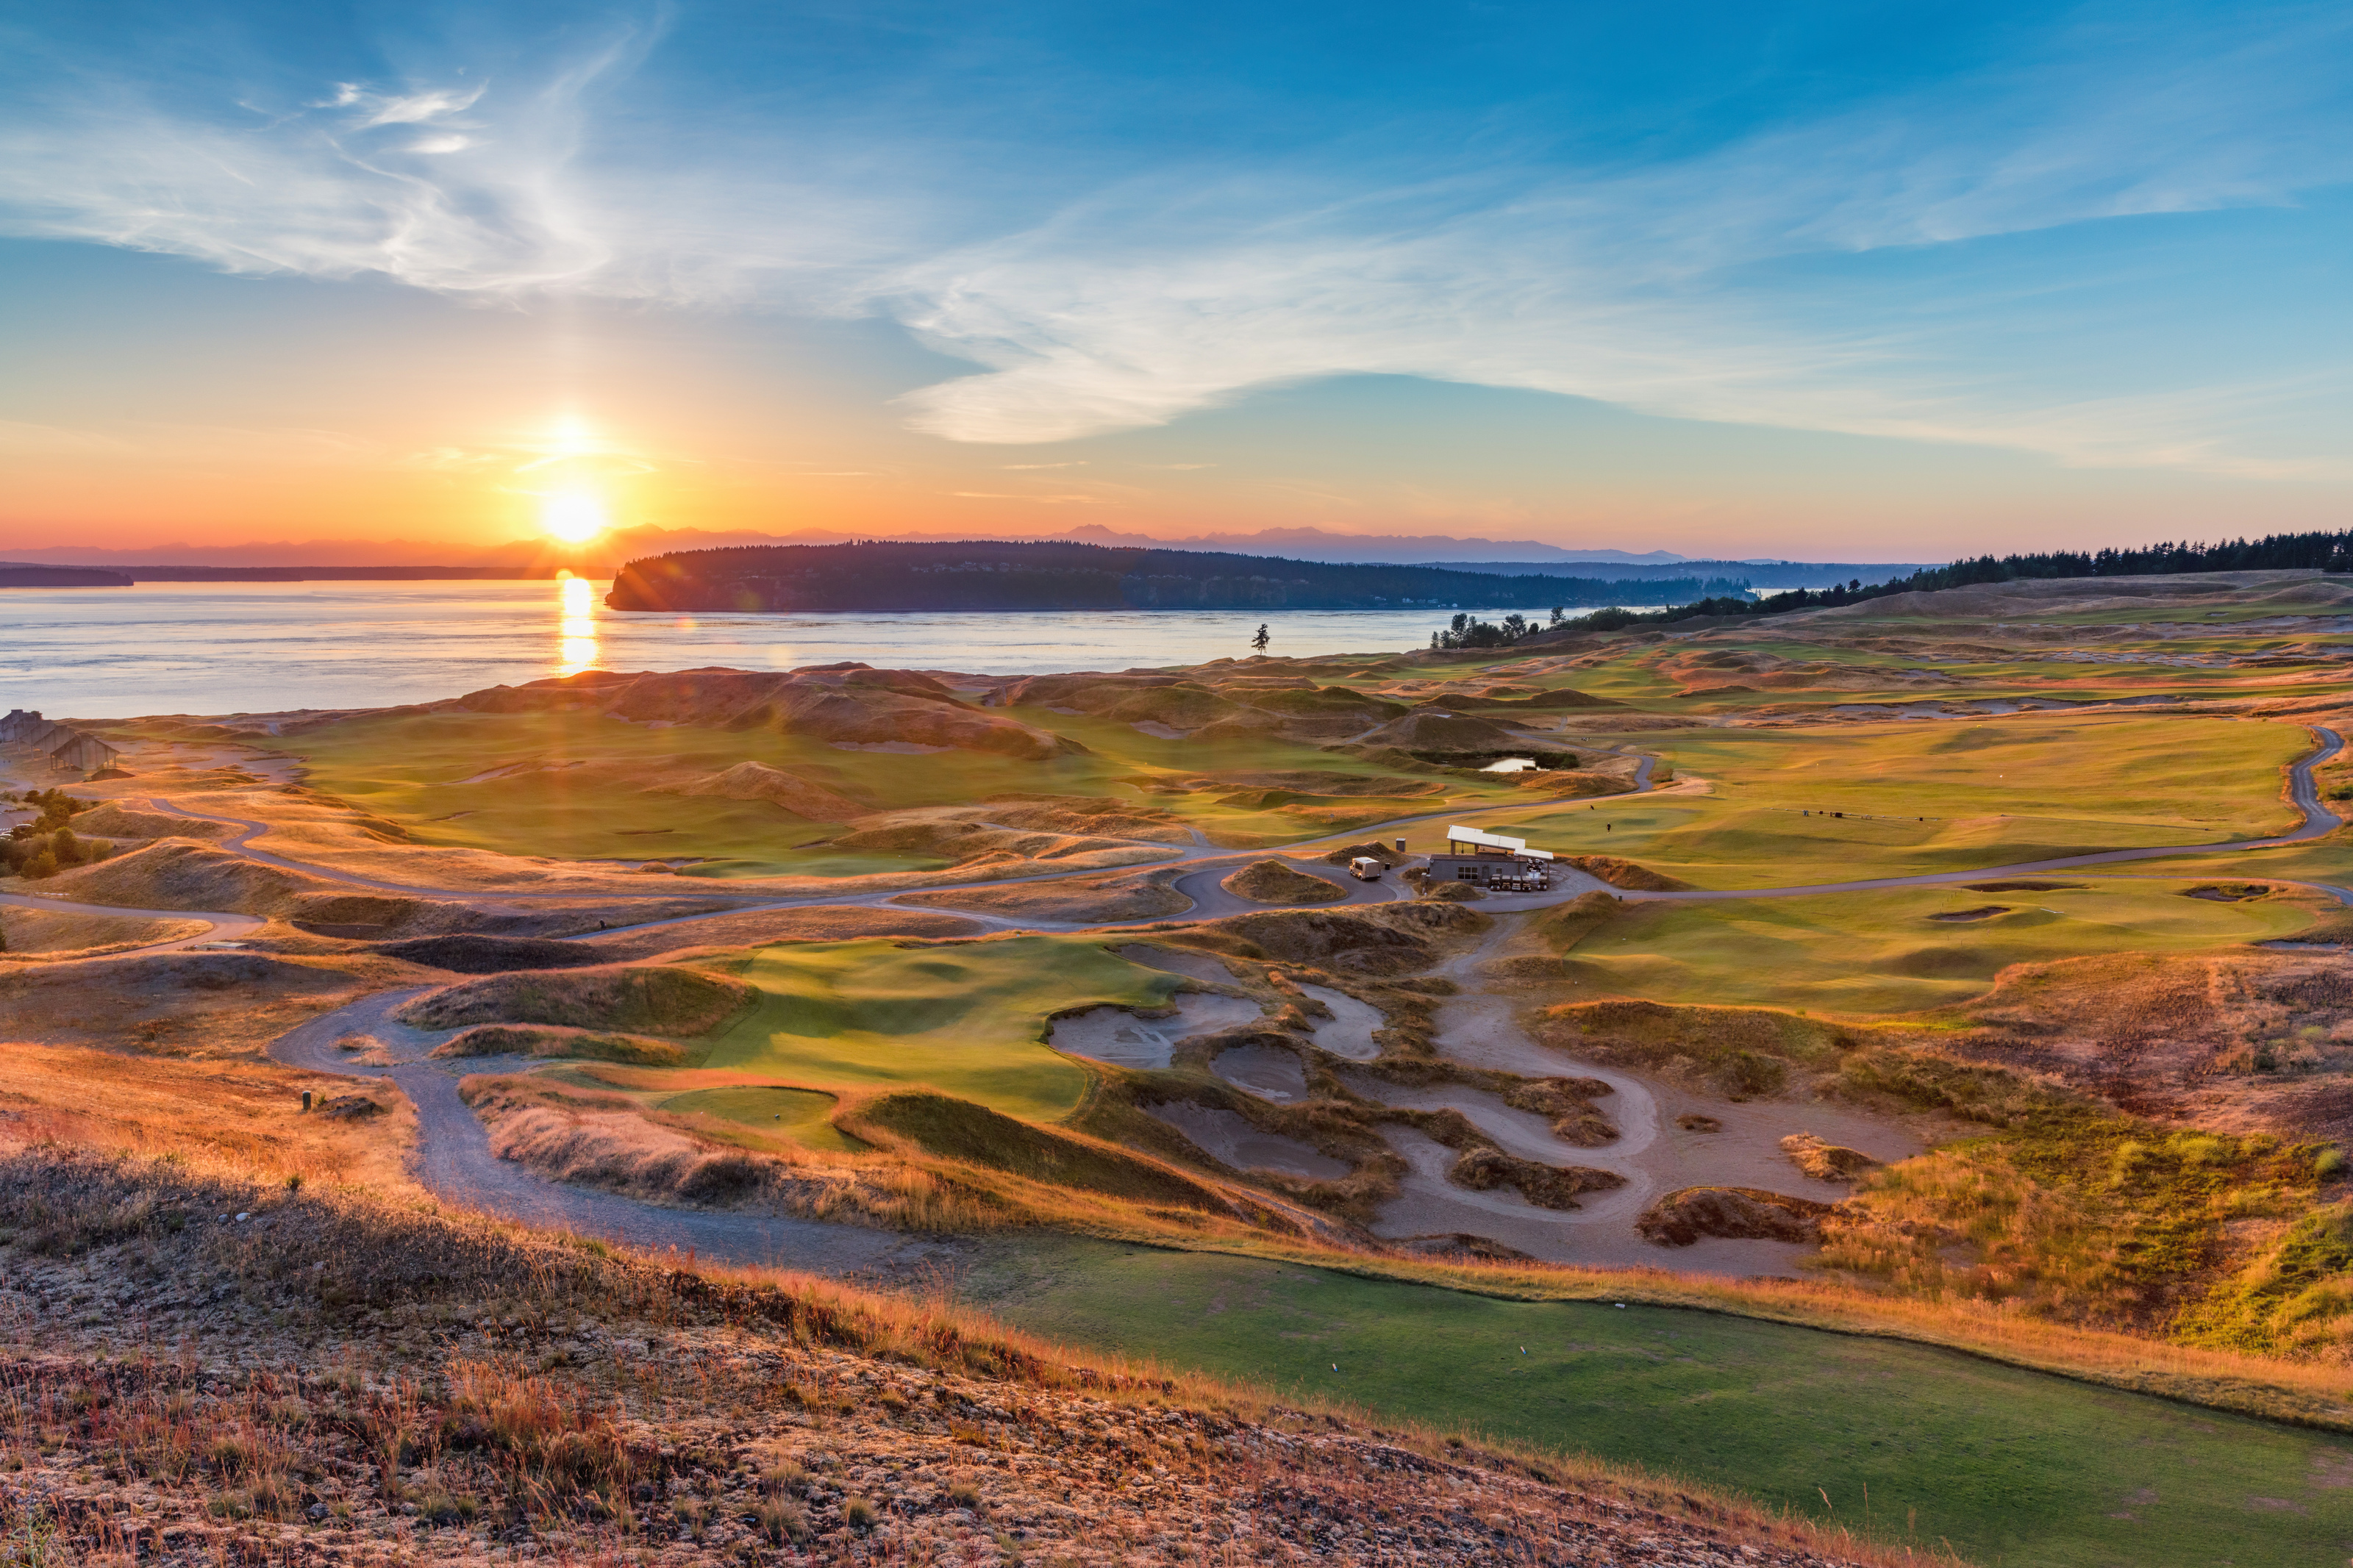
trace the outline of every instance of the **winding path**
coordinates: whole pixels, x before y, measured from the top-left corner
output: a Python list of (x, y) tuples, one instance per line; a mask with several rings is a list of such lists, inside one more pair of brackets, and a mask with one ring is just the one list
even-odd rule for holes
[[(2287, 834), (2249, 840), (2108, 850), (2031, 862), (1887, 878), (1740, 889), (1625, 890), (1568, 867), (1556, 868), (1554, 890), (1542, 894), (1490, 896), (1497, 910), (1511, 911), (1557, 903), (1596, 889), (1637, 901), (1728, 901), (1937, 886), (2180, 857), (2277, 848), (2326, 836), (2342, 824), (2321, 802), (2314, 771), (2344, 752), (2346, 742), (2336, 731), (2313, 725), (2317, 747), (2290, 768), (2289, 796), (2304, 821)], [(1204, 920), (1273, 908), (1235, 897), (1215, 885), (1224, 876), (1259, 858), (1300, 852), (1347, 840), (1391, 836), (1394, 829), (1444, 817), (1474, 815), (1486, 818), (1559, 809), (1562, 802), (1548, 800), (1515, 805), (1440, 809), (1255, 851), (1231, 851), (1199, 843), (1189, 846), (1153, 845), (1173, 851), (1159, 866), (1196, 862), (1201, 868), (1176, 880), (1193, 905), (1179, 919)], [(681, 926), (723, 916), (803, 908), (888, 906), (902, 896), (991, 889), (1103, 874), (1094, 867), (1006, 878), (847, 895), (818, 892), (786, 898), (746, 896), (725, 909), (607, 928), (569, 940)], [(444, 899), (590, 899), (595, 893), (462, 889), (389, 882), (253, 849), (248, 841), (271, 829), (265, 822), (188, 811), (149, 797), (156, 812), (242, 828), (218, 846), (269, 865), (375, 890)], [(101, 963), (152, 955), (248, 932), (262, 923), (250, 915), (224, 911), (145, 911), (33, 895), (0, 894), (0, 900), (64, 913), (135, 918), (142, 915), (207, 921), (214, 930), (195, 937), (62, 963)], [(1388, 901), (1400, 896), (1389, 882), (1359, 883), (1339, 872), (1326, 877), (1346, 889), (1347, 899), (1316, 908)], [(1155, 921), (1097, 926), (989, 915), (987, 923), (1028, 930), (1121, 929)], [(2296, 881), (2350, 904), (2353, 889), (2328, 883)], [(1636, 775), (1637, 793), (1651, 792), (1655, 759), (1645, 757)]]
[[(390, 1079), (409, 1098), (417, 1114), (417, 1175), (443, 1200), (638, 1247), (686, 1250), (718, 1260), (845, 1275), (895, 1270), (968, 1255), (980, 1245), (742, 1212), (658, 1208), (618, 1195), (554, 1183), (491, 1153), (488, 1131), (459, 1098), (455, 1069), (428, 1057), (441, 1037), (401, 1026), (389, 1016), (419, 988), (374, 994), (290, 1030), (269, 1047), (274, 1060), (311, 1071)], [(1571, 1162), (1602, 1165), (1626, 1177), (1627, 1185), (1575, 1215), (1538, 1215), (1546, 1229), (1579, 1231), (1578, 1261), (1657, 1264), (1648, 1252), (1620, 1257), (1632, 1244), (1630, 1228), (1617, 1226), (1667, 1177), (1666, 1111), (1653, 1085), (1627, 1074), (1596, 1071), (1614, 1090), (1620, 1142), (1608, 1150), (1566, 1151)], [(2342, 736), (2320, 729), (2316, 751), (2293, 767), (2290, 795), (2305, 820), (2289, 835), (2232, 844), (2113, 851), (2009, 867), (1847, 883), (1744, 891), (1629, 894), (1633, 899), (1724, 900), (1937, 884), (2189, 854), (2278, 847), (2310, 840), (2341, 826), (2321, 803), (2312, 772), (2344, 750)], [(1440, 1040), (1447, 1054), (1473, 1064), (1549, 1077), (1560, 1068), (1521, 1033), (1500, 1001), (1472, 994), (1446, 1004)], [(1499, 1194), (1463, 1194), (1448, 1186), (1437, 1166), (1423, 1171), (1415, 1147), (1399, 1147), (1418, 1173), (1405, 1194), (1494, 1211), (1492, 1220), (1511, 1221), (1510, 1205)], [(339, 1052), (335, 1041), (353, 1033), (375, 1037), (390, 1059), (363, 1066)], [(1573, 886), (1550, 894), (1494, 900), (1501, 908), (1532, 907), (1574, 896), (1584, 889)], [(1784, 1130), (1769, 1116), (1751, 1114), (1758, 1150), (1767, 1150)], [(527, 1064), (523, 1058), (469, 1058), (464, 1071), (513, 1070)], [(1714, 1249), (1679, 1258), (1683, 1264), (1743, 1271)], [(1450, 965), (1466, 977), (1493, 947), (1493, 940)], [(1386, 884), (1358, 884), (1350, 902), (1396, 895)], [(1212, 865), (1179, 879), (1181, 885), (1218, 876)], [(1196, 919), (1216, 918), (1201, 910), (1207, 889), (1196, 893)], [(690, 925), (701, 915), (653, 924)], [(1602, 1238), (1603, 1224), (1627, 1234)], [(1765, 1266), (1779, 1268), (1783, 1247)], [(853, 901), (884, 903), (892, 894)]]
[[(269, 1055), (284, 1065), (315, 1072), (391, 1081), (409, 1099), (418, 1119), (413, 1169), (421, 1184), (448, 1203), (658, 1252), (670, 1249), (737, 1264), (784, 1267), (839, 1276), (913, 1267), (958, 1254), (964, 1246), (901, 1233), (746, 1212), (659, 1208), (619, 1195), (553, 1182), (491, 1153), (487, 1129), (460, 1098), (458, 1075), (427, 1057), (432, 1047), (455, 1031), (430, 1033), (407, 1027), (390, 1017), (398, 1007), (429, 987), (376, 994), (300, 1026), (270, 1043)], [(350, 1034), (370, 1035), (384, 1045), (390, 1061), (363, 1066), (339, 1051), (334, 1042)], [(527, 1058), (466, 1058), (464, 1072), (512, 1071), (532, 1063)]]

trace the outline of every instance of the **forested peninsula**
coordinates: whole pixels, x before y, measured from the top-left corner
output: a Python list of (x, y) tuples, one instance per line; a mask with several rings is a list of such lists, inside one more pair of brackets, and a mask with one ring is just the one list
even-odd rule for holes
[(632, 562), (617, 574), (606, 604), (624, 611), (991, 611), (1159, 609), (1508, 609), (1666, 604), (1745, 592), (1745, 581), (1692, 576), (1610, 580), (1544, 574), (1507, 576), (1415, 565), (1332, 563), (1228, 553), (1104, 546), (1071, 542), (860, 542), (829, 545), (737, 547), (679, 552)]

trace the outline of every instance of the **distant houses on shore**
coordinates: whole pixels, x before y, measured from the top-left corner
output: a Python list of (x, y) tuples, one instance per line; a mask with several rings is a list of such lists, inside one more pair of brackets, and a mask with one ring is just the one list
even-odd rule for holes
[(85, 776), (113, 769), (118, 766), (121, 752), (92, 734), (66, 724), (44, 719), (40, 711), (19, 709), (0, 717), (0, 745), (30, 749), (45, 756), (59, 770), (80, 772)]

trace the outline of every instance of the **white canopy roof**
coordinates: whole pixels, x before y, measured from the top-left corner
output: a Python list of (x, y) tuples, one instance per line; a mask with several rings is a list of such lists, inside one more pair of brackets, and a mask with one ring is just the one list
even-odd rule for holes
[(1551, 852), (1529, 848), (1525, 839), (1490, 834), (1458, 825), (1451, 825), (1448, 830), (1449, 844), (1466, 843), (1483, 848), (1499, 849), (1516, 856), (1549, 861), (1556, 858)]

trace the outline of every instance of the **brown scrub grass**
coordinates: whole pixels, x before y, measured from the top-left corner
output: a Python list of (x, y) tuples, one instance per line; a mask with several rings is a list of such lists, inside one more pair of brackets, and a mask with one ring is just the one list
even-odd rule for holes
[[(111, 1505), (70, 1485), (0, 1500), (45, 1563), (128, 1559), (168, 1527), (298, 1518), (313, 1476), (347, 1476), (325, 1530), (339, 1531), (406, 1504), (437, 1527), (432, 1554), (446, 1561), (491, 1561), (493, 1531), (564, 1531), (555, 1545), (614, 1562), (665, 1510), (699, 1538), (712, 1496), (749, 1477), (779, 1532), (798, 1537), (822, 1492), (790, 1453), (816, 1436), (826, 1450), (970, 1458), (946, 1503), (982, 1507), (1030, 1475), (1029, 1492), (1091, 1510), (1139, 1463), (1205, 1485), (1209, 1509), (1245, 1507), (1271, 1482), (1278, 1505), (1391, 1518), (1441, 1476), (1449, 1510), (1477, 1500), (1478, 1546), (1461, 1561), (1588, 1524), (1653, 1547), (1667, 1534), (1711, 1554), (1758, 1547), (1781, 1563), (1831, 1561), (1884, 1568), (1922, 1561), (1917, 1549), (1874, 1542), (1672, 1478), (1357, 1412), (1346, 1405), (1042, 1342), (951, 1303), (944, 1282), (893, 1296), (775, 1269), (728, 1269), (356, 1190), (290, 1192), (223, 1171), (0, 1138), (0, 1223), (22, 1274), (58, 1274), (128, 1247), (162, 1292), (234, 1277), (237, 1296), (202, 1333), (161, 1354), (130, 1321), (41, 1317), (10, 1336), (0, 1449), (79, 1469), (79, 1458), (140, 1484), (145, 1511), (125, 1530)], [(591, 1322), (645, 1344), (643, 1356), (537, 1356), (532, 1346)], [(985, 1465), (996, 1448), (1031, 1451), (1044, 1466)], [(252, 1226), (192, 1223), (216, 1212), (253, 1213)], [(1209, 1440), (1166, 1441), (1175, 1415)], [(1255, 1452), (1268, 1436), (1282, 1445), (1273, 1470)], [(862, 1515), (846, 1490), (839, 1512), (853, 1527)]]
[[(238, 1173), (268, 1184), (328, 1183), (389, 1193), (416, 1192), (402, 1163), (415, 1131), (413, 1110), (396, 1090), (261, 1062), (232, 1060), (181, 1061), (79, 1047), (16, 1042), (0, 1046), (0, 1139), (177, 1161), (187, 1168)], [(378, 1111), (352, 1118), (324, 1114), (329, 1102), (356, 1099), (378, 1106)], [(313, 1110), (301, 1109), (304, 1090), (312, 1093)]]
[[(1246, 1188), (1208, 1181), (1153, 1157), (1077, 1131), (1039, 1127), (922, 1088), (825, 1090), (838, 1097), (831, 1121), (866, 1149), (818, 1150), (702, 1116), (670, 1113), (624, 1094), (538, 1074), (523, 1076), (475, 1075), (461, 1080), (461, 1094), (490, 1128), (492, 1151), (549, 1178), (595, 1186), (656, 1203), (776, 1210), (807, 1218), (916, 1231), (975, 1233), (1039, 1226), (1127, 1239), (1208, 1238), (1240, 1245), (1264, 1226), (1295, 1234), (1314, 1220)], [(607, 1082), (644, 1081), (634, 1075), (599, 1075)]]

